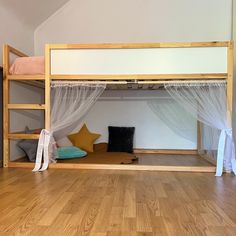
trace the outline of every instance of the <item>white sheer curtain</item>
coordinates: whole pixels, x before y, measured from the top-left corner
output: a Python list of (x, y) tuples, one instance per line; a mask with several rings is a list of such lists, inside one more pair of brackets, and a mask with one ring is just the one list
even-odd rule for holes
[(93, 84), (89, 84), (63, 83), (53, 82), (51, 88), (51, 130), (55, 139), (61, 138), (67, 135), (71, 132), (77, 127), (78, 127), (81, 121), (103, 92), (105, 88), (105, 85), (97, 84), (99, 85)]
[[(71, 132), (77, 127), (79, 126), (81, 121), (103, 92), (106, 86), (101, 84), (83, 84), (75, 82), (62, 82), (59, 81), (51, 83), (51, 124), (50, 131), (44, 129), (41, 132), (38, 147), (34, 171), (42, 171), (47, 169), (50, 161), (55, 161), (55, 151), (56, 147), (54, 139), (59, 139), (65, 136)], [(42, 156), (44, 159), (43, 165), (41, 168), (42, 160)]]
[(192, 142), (196, 142), (196, 126), (197, 120), (188, 112), (181, 106), (172, 98), (159, 98), (157, 99), (148, 101), (147, 104), (160, 120), (164, 123), (174, 132), (178, 135)]
[(200, 154), (205, 155), (211, 159), (215, 161), (217, 161), (217, 153), (219, 140), (220, 134), (220, 130), (201, 123), (201, 134), (200, 132), (201, 138), (201, 144), (198, 151), (199, 151)]
[(231, 120), (229, 118), (227, 108), (226, 83), (218, 82), (220, 83), (205, 83), (207, 84), (199, 83), (193, 83), (185, 84), (181, 83), (177, 84), (164, 84), (167, 91), (176, 101), (200, 121), (205, 124), (209, 126), (217, 129), (221, 131), (218, 147), (217, 160), (217, 167), (216, 176), (222, 176), (223, 166), (225, 167), (227, 171), (233, 171), (236, 175), (236, 169), (235, 150), (232, 132)]

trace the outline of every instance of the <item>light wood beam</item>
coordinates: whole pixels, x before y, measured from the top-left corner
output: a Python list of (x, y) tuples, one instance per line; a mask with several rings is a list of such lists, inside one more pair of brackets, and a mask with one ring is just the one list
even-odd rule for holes
[(16, 139), (14, 140), (21, 139), (39, 139), (39, 134), (33, 134), (17, 133), (9, 133), (8, 136), (9, 139), (14, 139), (12, 140)]
[(45, 76), (43, 75), (8, 75), (7, 78), (9, 80), (14, 80), (18, 81), (19, 79), (19, 81), (24, 80), (45, 80)]
[(119, 44), (121, 43), (115, 44), (111, 43), (99, 44), (49, 44), (49, 48), (52, 49), (84, 49), (82, 48), (89, 49), (95, 49), (100, 48), (98, 49), (115, 48), (165, 48), (179, 48), (200, 47), (226, 47), (230, 44), (229, 43), (228, 41), (224, 41), (220, 42), (221, 41), (217, 41), (213, 42), (185, 42), (165, 43), (133, 43)]
[(234, 51), (233, 53), (234, 45), (231, 41), (228, 47), (227, 54), (227, 70), (228, 74), (227, 79), (227, 104), (228, 118), (229, 126), (233, 125), (232, 124), (232, 117), (233, 99), (233, 69)]
[(8, 109), (23, 109), (38, 110), (44, 110), (45, 108), (45, 104), (8, 104)]
[(28, 55), (11, 46), (8, 45), (9, 51), (9, 52), (14, 54), (15, 55), (19, 57), (28, 57)]
[[(140, 165), (128, 165), (122, 164), (124, 165), (116, 164), (84, 164), (64, 163), (54, 163), (56, 164), (51, 164), (49, 165), (49, 169), (78, 169), (99, 170), (135, 170), (156, 171), (165, 171), (186, 172), (204, 172), (209, 173), (215, 172), (216, 168), (213, 166), (203, 166), (199, 167), (189, 166), (162, 166)], [(8, 167), (28, 168), (32, 168), (34, 165), (34, 163), (20, 162), (10, 162)]]
[(9, 56), (9, 47), (8, 45), (4, 45), (3, 48), (3, 133), (4, 131), (3, 138), (3, 167), (8, 167), (9, 157), (9, 141), (8, 137), (9, 127), (9, 113), (8, 109), (9, 97), (9, 82), (7, 78), (9, 71), (9, 63), (10, 65)]
[(73, 75), (68, 74), (62, 75), (50, 75), (50, 79), (55, 80), (95, 80), (93, 81), (100, 80), (175, 80), (177, 79), (182, 80), (195, 79), (193, 80), (210, 79), (215, 79), (213, 80), (222, 79), (226, 79), (227, 77), (227, 73), (206, 73), (204, 74), (99, 74), (89, 75), (85, 74)]
[(51, 90), (50, 85), (50, 70), (51, 66), (50, 59), (51, 55), (49, 45), (46, 45), (45, 48), (45, 127), (48, 131), (50, 128), (50, 94)]
[(199, 154), (202, 148), (202, 125), (200, 121), (198, 119), (197, 124), (197, 151)]

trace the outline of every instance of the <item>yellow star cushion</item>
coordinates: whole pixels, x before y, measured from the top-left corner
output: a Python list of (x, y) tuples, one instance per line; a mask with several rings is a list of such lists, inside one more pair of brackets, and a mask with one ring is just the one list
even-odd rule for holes
[(73, 144), (74, 146), (78, 147), (83, 150), (89, 152), (93, 152), (93, 145), (96, 139), (97, 139), (101, 136), (100, 134), (92, 133), (88, 130), (87, 125), (86, 127), (85, 123), (78, 133), (75, 133), (68, 136), (68, 137)]

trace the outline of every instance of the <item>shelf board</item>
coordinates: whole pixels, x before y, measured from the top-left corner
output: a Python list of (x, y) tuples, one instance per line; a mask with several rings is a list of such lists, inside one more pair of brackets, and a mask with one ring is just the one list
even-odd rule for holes
[(93, 75), (87, 74), (79, 74), (77, 75), (73, 74), (69, 75), (69, 74), (62, 75), (58, 75), (54, 74), (55, 75), (50, 75), (51, 80), (94, 80), (92, 81), (101, 80), (109, 80), (107, 81), (114, 80), (177, 80), (175, 79), (184, 80), (188, 80), (195, 79), (193, 80), (210, 79), (226, 79), (227, 77), (227, 73), (205, 73), (201, 74), (195, 73), (197, 74), (91, 74)]
[(8, 136), (8, 138), (13, 140), (22, 139), (39, 139), (39, 136), (41, 135), (37, 134), (33, 134), (17, 133), (9, 133)]
[(45, 80), (45, 75), (8, 75), (7, 78), (9, 80)]
[[(98, 170), (135, 170), (156, 171), (164, 171), (185, 172), (197, 172), (214, 173), (216, 169), (216, 167), (212, 166), (198, 166), (200, 167), (194, 166), (162, 166), (140, 165), (129, 165), (123, 164), (125, 165), (115, 164), (89, 164), (67, 163), (51, 163), (53, 164), (49, 164), (49, 169), (77, 169)], [(34, 167), (34, 163), (24, 162), (11, 161), (10, 163), (9, 161), (9, 167), (26, 168), (32, 168)]]

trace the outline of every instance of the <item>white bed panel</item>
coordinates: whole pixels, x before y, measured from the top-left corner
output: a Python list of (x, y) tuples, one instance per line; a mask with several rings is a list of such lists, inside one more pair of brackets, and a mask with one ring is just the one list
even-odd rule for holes
[(194, 73), (227, 73), (227, 47), (198, 47), (196, 48), (159, 48), (125, 49), (57, 49), (51, 50), (51, 74), (89, 74), (87, 75), (96, 74), (178, 74), (187, 73), (185, 74)]

